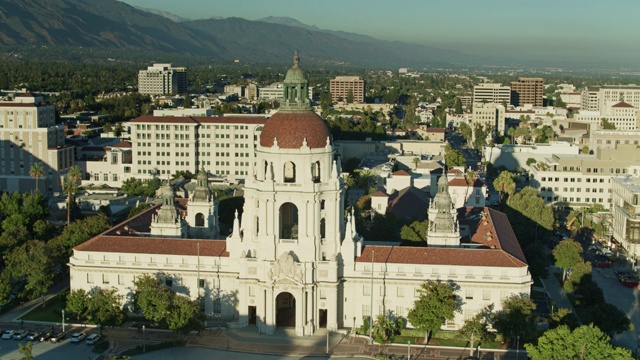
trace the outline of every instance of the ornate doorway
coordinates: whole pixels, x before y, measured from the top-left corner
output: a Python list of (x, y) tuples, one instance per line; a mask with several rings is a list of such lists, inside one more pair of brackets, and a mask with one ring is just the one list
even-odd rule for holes
[(276, 327), (296, 327), (296, 299), (290, 292), (284, 292), (279, 294), (276, 298)]

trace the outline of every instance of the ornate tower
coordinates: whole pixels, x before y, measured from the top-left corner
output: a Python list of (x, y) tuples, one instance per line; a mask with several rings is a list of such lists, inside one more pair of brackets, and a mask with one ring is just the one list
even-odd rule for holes
[(187, 219), (189, 226), (189, 235), (193, 238), (217, 238), (219, 234), (219, 227), (217, 222), (218, 216), (218, 201), (213, 195), (208, 185), (208, 175), (203, 168), (197, 174), (197, 186), (189, 196)]
[(248, 307), (248, 314), (256, 313), (258, 327), (267, 334), (277, 327), (293, 326), (299, 336), (313, 333), (318, 326), (324, 325), (331, 329), (337, 329), (342, 315), (338, 313), (338, 261), (344, 228), (344, 197), (341, 171), (335, 158), (330, 131), (326, 122), (312, 110), (308, 96), (308, 83), (304, 72), (299, 66), (299, 58), (296, 52), (284, 82), (284, 99), (278, 112), (268, 119), (262, 131), (252, 174), (246, 181), (244, 192), (245, 203), (239, 226), (227, 240), (227, 248), (231, 257), (245, 262), (256, 274), (246, 277), (259, 278), (261, 299), (249, 299), (247, 304), (240, 303), (239, 308)]
[(438, 181), (438, 191), (431, 204), (428, 211), (429, 227), (427, 234), (427, 242), (429, 246), (459, 246), (460, 240), (456, 209), (453, 207), (453, 203), (450, 195), (448, 191), (448, 180), (445, 172)]
[(160, 187), (159, 192), (162, 199), (163, 203), (157, 213), (153, 218), (150, 228), (150, 232), (152, 236), (169, 237), (182, 238), (186, 237), (187, 231), (187, 223), (180, 215), (175, 205), (175, 195), (173, 187), (167, 181)]

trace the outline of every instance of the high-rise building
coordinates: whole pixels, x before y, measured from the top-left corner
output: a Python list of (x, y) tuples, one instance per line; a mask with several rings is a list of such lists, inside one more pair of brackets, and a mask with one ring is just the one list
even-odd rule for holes
[(185, 67), (173, 67), (172, 64), (160, 63), (149, 66), (146, 70), (140, 70), (138, 76), (138, 91), (140, 94), (151, 95), (166, 95), (184, 93), (187, 91), (187, 71)]
[(496, 83), (482, 83), (475, 86), (473, 92), (473, 103), (484, 102), (500, 104), (510, 104), (511, 98), (511, 91), (510, 87), (506, 86)]
[[(74, 164), (74, 147), (65, 145), (64, 124), (56, 124), (54, 106), (44, 102), (42, 97), (28, 93), (15, 96), (13, 101), (0, 101), (0, 190), (11, 192), (15, 191), (24, 192), (33, 190), (37, 184), (40, 191), (60, 191), (61, 185), (60, 175)], [(30, 175), (30, 169), (36, 163), (41, 163), (44, 170), (43, 176), (37, 180)]]
[(504, 135), (505, 129), (505, 109), (502, 105), (494, 103), (474, 103), (472, 111), (472, 124), (473, 138), (475, 141), (476, 135), (476, 124), (481, 125), (487, 133), (487, 141), (494, 138), (496, 134)]
[(349, 96), (352, 95), (354, 103), (364, 103), (365, 99), (365, 83), (363, 79), (357, 76), (338, 76), (335, 78), (330, 80), (330, 91), (333, 102), (346, 101)]
[(530, 105), (537, 106), (543, 106), (544, 80), (543, 78), (519, 78), (518, 81), (511, 82), (511, 104), (518, 106)]

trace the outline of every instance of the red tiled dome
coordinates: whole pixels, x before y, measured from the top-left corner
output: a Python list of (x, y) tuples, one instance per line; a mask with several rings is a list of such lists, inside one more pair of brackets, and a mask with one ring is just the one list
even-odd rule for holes
[(299, 149), (306, 138), (308, 148), (324, 148), (327, 143), (327, 137), (331, 136), (329, 127), (325, 121), (315, 113), (311, 111), (303, 112), (278, 112), (266, 121), (260, 136), (260, 145), (264, 147), (273, 147), (275, 137), (277, 139), (277, 143), (280, 148), (293, 149)]

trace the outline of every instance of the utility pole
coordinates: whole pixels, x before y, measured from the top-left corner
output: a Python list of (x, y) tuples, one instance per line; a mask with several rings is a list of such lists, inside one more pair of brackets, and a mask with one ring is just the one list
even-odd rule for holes
[(146, 340), (145, 325), (142, 325), (143, 339), (143, 353), (147, 352), (146, 351)]
[(66, 310), (62, 309), (62, 331), (64, 334), (65, 330), (65, 311)]

